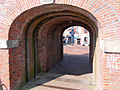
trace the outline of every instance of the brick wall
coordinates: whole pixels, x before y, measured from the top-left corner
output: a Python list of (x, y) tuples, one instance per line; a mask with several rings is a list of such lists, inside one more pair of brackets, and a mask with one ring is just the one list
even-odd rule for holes
[[(28, 23), (37, 16), (38, 16), (43, 13), (42, 12), (38, 6), (42, 6), (43, 2), (42, 3), (43, 0), (4, 0), (0, 1), (0, 40), (2, 40), (6, 43), (6, 40), (19, 40), (19, 47), (13, 48), (0, 49), (0, 73), (1, 83), (4, 83), (8, 88), (9, 89), (15, 89), (25, 83), (26, 75), (25, 69), (26, 71), (25, 65), (26, 61), (25, 56), (25, 32), (28, 26)], [(65, 4), (70, 5), (84, 9), (91, 13), (94, 17), (96, 17), (99, 23), (98, 24), (98, 45), (94, 58), (97, 60), (95, 64), (98, 89), (100, 90), (103, 89), (110, 89), (119, 90), (120, 88), (120, 60), (120, 54), (118, 53), (104, 53), (104, 41), (107, 40), (115, 40), (120, 38), (120, 1), (118, 0), (67, 0), (55, 0), (56, 5), (57, 4)], [(52, 8), (56, 8), (51, 6), (50, 8)], [(34, 7), (34, 10), (30, 9)], [(50, 9), (49, 12), (52, 10), (53, 9)], [(1, 44), (2, 47), (5, 46)], [(45, 12), (44, 13), (48, 12), (43, 10)]]

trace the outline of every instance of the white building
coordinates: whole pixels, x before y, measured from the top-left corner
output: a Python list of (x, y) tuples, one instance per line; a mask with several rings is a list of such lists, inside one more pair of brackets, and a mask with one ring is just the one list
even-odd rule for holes
[(68, 38), (72, 37), (71, 36), (71, 33), (69, 33), (73, 30), (71, 29), (74, 28), (74, 39), (75, 43), (73, 44), (78, 44), (84, 46), (88, 46), (90, 43), (90, 38), (89, 33), (85, 28), (78, 26), (73, 26), (75, 27), (71, 27), (65, 30), (63, 34), (63, 35), (66, 39), (66, 42), (68, 42)]

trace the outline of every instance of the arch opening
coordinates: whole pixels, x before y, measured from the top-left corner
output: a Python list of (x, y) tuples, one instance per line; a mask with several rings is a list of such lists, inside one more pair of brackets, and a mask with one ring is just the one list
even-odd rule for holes
[[(96, 44), (98, 33), (97, 21), (95, 17), (91, 14), (85, 10), (75, 7), (67, 5), (59, 5), (55, 4), (57, 5), (47, 5), (42, 6), (31, 9), (25, 12), (18, 17), (16, 19), (13, 23), (13, 25), (17, 22), (18, 22), (20, 18), (30, 11), (35, 9), (38, 8), (42, 11), (36, 15), (37, 16), (33, 15), (29, 18), (31, 19), (26, 20), (26, 23), (19, 28), (17, 28), (23, 31), (19, 34), (24, 37), (21, 38), (20, 39), (18, 34), (17, 38), (15, 34), (13, 37), (12, 32), (13, 28), (11, 25), (11, 31), (9, 34), (9, 38), (12, 39), (18, 39), (20, 42), (21, 43), (19, 47), (24, 49), (24, 53), (22, 53), (22, 50), (20, 55), (23, 56), (24, 65), (26, 69), (24, 75), (25, 77), (26, 75), (26, 80), (28, 81), (35, 77), (36, 75), (42, 71), (45, 72), (47, 71), (53, 66), (57, 63), (62, 60), (63, 56), (63, 49), (62, 36), (65, 29), (71, 26), (81, 26), (87, 29), (90, 33), (90, 54), (91, 66), (93, 66), (93, 60)], [(16, 50), (16, 48), (12, 49), (10, 50)], [(53, 6), (55, 7), (53, 8), (52, 6)], [(48, 9), (49, 7), (49, 11)]]

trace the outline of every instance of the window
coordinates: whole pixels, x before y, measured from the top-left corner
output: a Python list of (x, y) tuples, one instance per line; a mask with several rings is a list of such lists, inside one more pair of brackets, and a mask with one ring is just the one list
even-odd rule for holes
[(87, 33), (87, 31), (88, 30), (84, 29), (84, 33)]

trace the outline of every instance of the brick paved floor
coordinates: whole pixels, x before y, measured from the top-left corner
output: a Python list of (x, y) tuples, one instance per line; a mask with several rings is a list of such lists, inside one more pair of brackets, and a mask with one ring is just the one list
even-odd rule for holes
[(77, 46), (73, 45), (75, 46), (64, 46), (64, 56), (63, 60), (50, 70), (46, 73), (40, 73), (40, 74), (36, 76), (36, 78), (32, 80), (33, 81), (27, 83), (21, 90), (96, 90), (95, 87), (95, 82), (93, 80), (93, 74), (91, 72), (91, 68), (89, 64), (89, 56), (88, 51), (89, 53), (89, 48), (85, 46)]

